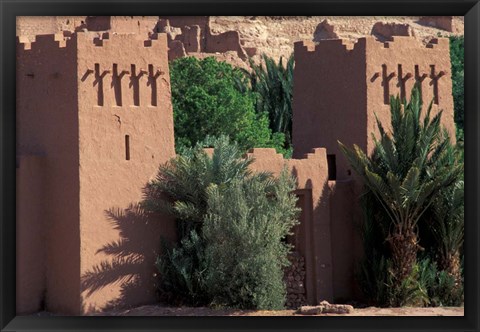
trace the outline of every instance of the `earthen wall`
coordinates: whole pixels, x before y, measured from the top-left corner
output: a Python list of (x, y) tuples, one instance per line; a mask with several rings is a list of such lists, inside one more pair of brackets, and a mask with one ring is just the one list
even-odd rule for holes
[[(142, 188), (157, 174), (158, 166), (174, 156), (173, 115), (172, 111), (166, 37), (162, 34), (144, 41), (131, 34), (105, 34), (102, 39), (94, 39), (90, 33), (78, 33), (78, 40), (79, 139), (80, 161), (81, 265), (83, 305), (86, 312), (100, 310), (108, 306), (150, 303), (155, 300), (152, 278), (154, 274), (155, 251), (160, 249), (160, 236), (168, 236), (172, 230), (168, 220), (150, 220), (132, 205), (142, 200)], [(102, 286), (101, 277), (110, 279), (111, 283)], [(113, 243), (116, 251), (112, 252), (105, 248)], [(100, 271), (95, 270), (101, 266), (106, 267)]]
[[(32, 202), (32, 206), (43, 206), (44, 210), (42, 228), (46, 229), (44, 248), (36, 248), (36, 242), (21, 241), (19, 251), (26, 254), (19, 257), (19, 267), (23, 274), (32, 255), (45, 256), (45, 270), (40, 271), (32, 265), (30, 277), (19, 277), (19, 313), (42, 309), (37, 306), (44, 298), (36, 298), (30, 303), (37, 303), (35, 309), (24, 300), (26, 290), (38, 295), (44, 280), (45, 308), (53, 312), (78, 314), (116, 307), (154, 302), (154, 261), (160, 249), (160, 236), (174, 237), (172, 220), (163, 216), (146, 216), (136, 204), (142, 199), (144, 186), (156, 175), (158, 166), (174, 156), (173, 122), (167, 54), (166, 35), (155, 35), (141, 41), (136, 34), (119, 34), (113, 35), (83, 32), (63, 34), (38, 36), (32, 44), (22, 36), (17, 45), (17, 154), (27, 155), (42, 154), (45, 161), (35, 170), (42, 174), (42, 200)], [(18, 178), (21, 187), (32, 186), (32, 192), (38, 191), (38, 182), (25, 183), (31, 178), (20, 172)], [(20, 214), (22, 229), (35, 222), (35, 217)]]
[[(373, 37), (364, 38), (367, 42), (366, 57), (366, 70), (367, 100), (366, 110), (368, 119), (367, 124), (364, 128), (367, 134), (374, 133), (378, 137), (379, 133), (376, 122), (375, 114), (386, 128), (390, 128), (390, 110), (389, 95), (400, 96), (409, 100), (412, 88), (417, 81), (421, 85), (422, 97), (424, 105), (421, 114), (426, 115), (429, 104), (433, 101), (431, 117), (435, 116), (439, 111), (443, 109), (441, 123), (447, 130), (453, 142), (455, 139), (455, 127), (454, 118), (450, 59), (449, 50), (449, 40), (445, 38), (435, 39), (425, 46), (415, 38), (395, 36), (392, 41), (383, 43), (376, 42)], [(373, 150), (374, 144), (373, 139), (369, 138), (367, 150), (370, 154)]]
[(341, 39), (335, 40), (324, 40), (316, 45), (312, 42), (301, 42), (295, 43), (295, 58), (293, 104), (293, 135), (294, 157), (297, 158), (315, 147), (325, 147), (330, 155), (335, 156), (336, 170), (337, 179), (347, 179), (351, 173), (350, 168), (344, 160), (338, 147), (337, 139), (350, 146), (354, 143), (365, 149), (367, 145), (368, 135), (364, 127), (367, 122), (367, 115), (366, 111), (367, 95), (365, 83), (365, 42), (359, 41), (353, 49), (343, 44)]
[(448, 131), (452, 140), (455, 141), (455, 127), (453, 117), (453, 101), (448, 39), (444, 38), (435, 39), (425, 46), (413, 37), (401, 37), (395, 36), (392, 41), (380, 42), (373, 37), (360, 38), (354, 45), (344, 44), (342, 40), (324, 40), (316, 45), (311, 42), (295, 42), (295, 56), (293, 114), (293, 134), (294, 156), (298, 156), (312, 148), (319, 146), (326, 147), (329, 154), (335, 155), (336, 172), (338, 180), (352, 177), (352, 172), (346, 160), (338, 148), (338, 140), (350, 147), (355, 144), (368, 153), (372, 152), (374, 143), (371, 133), (378, 135), (375, 114), (388, 130), (390, 122), (390, 110), (389, 99), (391, 95), (409, 99), (411, 90), (416, 81), (422, 84), (423, 112), (424, 116), (429, 103), (433, 100), (432, 117), (443, 109), (442, 124)]
[[(75, 39), (66, 39), (60, 34), (37, 36), (34, 43), (20, 43), (21, 37), (17, 45), (17, 73), (16, 86), (17, 150), (18, 155), (44, 155), (43, 169), (38, 171), (43, 179), (42, 196), (36, 197), (44, 204), (43, 225), (46, 240), (42, 249), (35, 247), (34, 243), (26, 242), (20, 243), (20, 251), (46, 257), (44, 274), (32, 275), (32, 278), (45, 279), (46, 288), (45, 303), (49, 311), (78, 313), (80, 302), (80, 284), (79, 181), (79, 152), (78, 148), (79, 132), (77, 93), (76, 43)], [(16, 308), (22, 313), (31, 309), (27, 306)], [(28, 259), (28, 255), (19, 257), (21, 266), (23, 260)], [(37, 222), (32, 218), (24, 222), (31, 223)], [(34, 181), (31, 190), (37, 190), (33, 186), (40, 184)], [(20, 184), (28, 179), (20, 178)], [(34, 206), (39, 202), (32, 201)], [(32, 224), (32, 229), (38, 226)]]
[(16, 180), (16, 264), (16, 310), (18, 314), (25, 314), (40, 311), (44, 309), (46, 285), (46, 256), (45, 245), (46, 241), (45, 212), (45, 204), (43, 200), (44, 170), (44, 158), (40, 155), (17, 155)]
[(306, 205), (310, 210), (306, 212), (312, 215), (308, 218), (311, 224), (306, 226), (303, 242), (306, 247), (301, 251), (305, 252), (307, 293), (307, 300), (312, 304), (322, 300), (333, 301), (332, 274), (331, 224), (330, 211), (330, 189), (328, 185), (328, 170), (326, 152), (325, 148), (317, 148), (312, 150), (301, 159), (283, 159), (282, 155), (276, 153), (275, 149), (262, 149), (256, 148), (246, 155), (255, 159), (251, 167), (256, 171), (268, 171), (278, 176), (284, 168), (288, 169), (297, 180), (297, 190), (309, 190), (312, 194), (305, 197), (312, 200)]

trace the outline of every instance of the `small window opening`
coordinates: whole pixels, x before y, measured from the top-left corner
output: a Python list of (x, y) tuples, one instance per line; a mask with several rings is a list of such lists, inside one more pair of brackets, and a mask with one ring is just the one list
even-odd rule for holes
[(130, 160), (130, 137), (129, 135), (125, 135), (125, 154), (126, 160)]
[(327, 154), (328, 173), (328, 180), (336, 180), (336, 155), (332, 154), (329, 154), (328, 156)]

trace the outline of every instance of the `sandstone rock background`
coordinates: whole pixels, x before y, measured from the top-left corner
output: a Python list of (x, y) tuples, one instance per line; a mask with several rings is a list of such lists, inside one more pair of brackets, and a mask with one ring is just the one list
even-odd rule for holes
[(464, 17), (446, 16), (424, 16), (374, 16), (362, 17), (340, 16), (201, 16), (191, 17), (141, 16), (107, 17), (83, 16), (51, 16), (49, 17), (17, 17), (17, 36), (34, 40), (36, 34), (50, 34), (62, 31), (79, 31), (85, 29), (92, 31), (107, 31), (123, 33), (129, 32), (143, 35), (147, 38), (148, 33), (165, 32), (169, 35), (169, 46), (172, 51), (172, 59), (179, 56), (192, 55), (201, 58), (208, 56), (214, 56), (221, 60), (242, 68), (248, 69), (248, 56), (259, 62), (262, 54), (275, 58), (288, 57), (293, 51), (294, 42), (302, 40), (319, 41), (323, 39), (341, 38), (354, 43), (358, 38), (372, 34), (380, 40), (386, 40), (393, 35), (414, 36), (426, 43), (431, 39), (438, 36), (463, 35), (464, 29)]
[[(299, 16), (295, 17), (251, 16), (211, 16), (210, 21), (211, 33), (220, 33), (230, 30), (235, 30), (239, 32), (243, 46), (257, 48), (257, 54), (264, 53), (271, 57), (277, 58), (281, 56), (287, 57), (293, 52), (293, 43), (302, 40), (313, 40), (316, 35), (316, 42), (320, 39), (337, 37), (354, 42), (361, 37), (370, 35), (375, 24), (379, 22), (393, 24), (398, 26), (402, 25), (404, 30), (413, 31), (414, 35), (426, 43), (432, 38), (438, 36), (463, 35), (464, 27), (464, 17), (431, 17), (425, 18), (413, 16), (375, 16), (361, 17), (339, 16)], [(322, 34), (316, 28), (326, 20), (323, 26), (333, 26), (333, 33), (328, 33), (326, 28)], [(444, 30), (449, 20), (454, 22), (452, 31)], [(400, 27), (395, 30), (402, 30)]]

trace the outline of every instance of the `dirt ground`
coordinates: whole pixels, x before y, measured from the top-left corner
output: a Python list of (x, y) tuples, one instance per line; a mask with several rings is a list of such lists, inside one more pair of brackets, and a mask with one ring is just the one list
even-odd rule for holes
[[(130, 309), (120, 310), (91, 314), (93, 316), (304, 316), (297, 314), (295, 310), (264, 311), (246, 310), (222, 309), (214, 309), (202, 307), (195, 308), (189, 307), (167, 307), (155, 305), (148, 305)], [(464, 307), (451, 307), (419, 308), (406, 307), (396, 308), (386, 308), (368, 307), (364, 308), (355, 309), (352, 314), (322, 314), (317, 316), (464, 316)]]

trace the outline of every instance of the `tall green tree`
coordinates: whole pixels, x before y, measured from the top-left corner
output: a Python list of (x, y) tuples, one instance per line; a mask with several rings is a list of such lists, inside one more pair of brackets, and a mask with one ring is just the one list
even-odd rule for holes
[(339, 142), (340, 147), (355, 171), (359, 174), (367, 188), (374, 194), (388, 216), (390, 223), (386, 240), (389, 244), (392, 260), (392, 273), (397, 280), (397, 285), (403, 285), (415, 272), (416, 260), (419, 249), (418, 224), (423, 214), (430, 206), (440, 191), (452, 185), (463, 173), (463, 164), (455, 164), (448, 168), (445, 158), (449, 158), (447, 147), (451, 144), (447, 135), (442, 135), (440, 124), (441, 112), (435, 116), (431, 117), (432, 102), (429, 106), (422, 121), (422, 100), (417, 86), (412, 91), (410, 102), (401, 101), (399, 97), (391, 97), (390, 101), (391, 123), (391, 133), (387, 132), (381, 122), (377, 118), (377, 124), (380, 134), (379, 140), (374, 137), (375, 147), (372, 155), (368, 156), (355, 144), (352, 150)]
[(200, 60), (193, 57), (185, 57), (174, 60), (170, 65), (172, 100), (174, 115), (175, 142), (177, 151), (181, 151), (186, 147), (193, 147), (198, 142), (204, 140), (207, 135), (214, 136), (226, 135), (238, 143), (243, 150), (254, 147), (281, 147), (283, 142), (277, 137), (273, 137), (268, 125), (268, 113), (256, 112), (254, 104), (255, 98), (248, 85), (248, 79), (242, 71), (224, 62), (217, 61), (213, 56)]
[(285, 147), (290, 148), (292, 140), (292, 110), (294, 58), (292, 54), (288, 59), (285, 65), (281, 57), (278, 63), (273, 59), (263, 54), (263, 63), (258, 65), (251, 61), (250, 63), (252, 70), (249, 74), (250, 77), (252, 90), (256, 93), (256, 109), (259, 114), (267, 113), (269, 118), (271, 130), (275, 133), (282, 133), (285, 137)]

